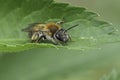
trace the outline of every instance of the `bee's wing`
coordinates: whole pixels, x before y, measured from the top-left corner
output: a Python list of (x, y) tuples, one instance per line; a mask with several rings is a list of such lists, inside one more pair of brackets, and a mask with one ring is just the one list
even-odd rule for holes
[(29, 28), (25, 28), (20, 31), (28, 32), (31, 30)]
[(28, 27), (23, 29), (22, 30), (22, 31), (27, 32), (32, 31), (33, 30), (33, 26), (34, 28), (37, 24), (41, 24), (39, 23), (31, 23), (33, 24), (28, 24)]

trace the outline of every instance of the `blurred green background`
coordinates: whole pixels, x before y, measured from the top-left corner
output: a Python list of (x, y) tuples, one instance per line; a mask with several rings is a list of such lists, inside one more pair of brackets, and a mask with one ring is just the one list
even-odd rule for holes
[[(40, 48), (34, 49), (27, 51), (16, 53), (12, 53), (0, 54), (0, 80), (120, 80), (120, 61), (119, 63), (120, 57), (120, 42), (117, 42), (115, 43), (108, 44), (101, 46), (100, 45), (100, 49), (94, 50), (81, 51), (69, 50), (62, 49), (56, 50), (58, 49)], [(62, 2), (66, 2), (72, 4), (70, 5), (81, 6), (86, 8), (90, 11), (92, 11), (100, 14), (100, 19), (113, 23), (114, 26), (120, 30), (119, 26), (120, 24), (120, 8), (120, 0), (56, 0), (54, 1)]]
[(119, 17), (120, 11), (119, 9), (120, 5), (120, 1), (118, 0), (54, 0), (56, 1), (70, 3), (71, 5), (80, 6), (84, 7), (91, 11), (93, 11), (97, 13), (99, 13), (100, 17), (101, 18), (107, 21), (111, 22), (115, 25), (119, 25), (120, 21), (119, 23), (120, 19), (120, 15)]

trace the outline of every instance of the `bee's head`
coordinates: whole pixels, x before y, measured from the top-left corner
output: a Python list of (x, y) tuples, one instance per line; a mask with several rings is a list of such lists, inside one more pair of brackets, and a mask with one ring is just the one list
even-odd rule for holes
[(60, 41), (65, 43), (68, 42), (69, 39), (69, 35), (68, 35), (66, 30), (65, 29), (61, 29), (57, 31), (55, 35), (56, 39)]
[(79, 24), (75, 25), (65, 30), (66, 29), (61, 29), (57, 31), (55, 35), (56, 39), (64, 43), (68, 42), (70, 39), (70, 37), (68, 33), (66, 32), (69, 30), (77, 26), (79, 26), (77, 25)]

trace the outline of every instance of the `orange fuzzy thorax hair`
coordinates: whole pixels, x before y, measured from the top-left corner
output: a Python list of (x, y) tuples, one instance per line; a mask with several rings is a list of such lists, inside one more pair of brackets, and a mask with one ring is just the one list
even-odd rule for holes
[(61, 29), (61, 27), (55, 23), (48, 23), (47, 25), (46, 23), (47, 29), (49, 29), (52, 34), (53, 34), (60, 29)]

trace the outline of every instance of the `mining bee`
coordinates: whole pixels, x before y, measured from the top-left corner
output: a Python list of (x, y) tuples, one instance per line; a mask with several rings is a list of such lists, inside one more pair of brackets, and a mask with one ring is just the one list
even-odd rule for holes
[(60, 25), (64, 22), (62, 21), (55, 23), (54, 22), (46, 23), (42, 24), (44, 23), (37, 23), (29, 24), (29, 26), (27, 28), (23, 29), (22, 30), (22, 31), (27, 32), (28, 32), (28, 35), (31, 41), (31, 42), (36, 43), (44, 42), (45, 41), (49, 41), (55, 44), (66, 44), (69, 40), (70, 42), (71, 38), (69, 34), (66, 32), (69, 30), (77, 26), (78, 26), (78, 24), (71, 27), (67, 29), (63, 29)]

